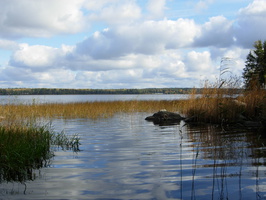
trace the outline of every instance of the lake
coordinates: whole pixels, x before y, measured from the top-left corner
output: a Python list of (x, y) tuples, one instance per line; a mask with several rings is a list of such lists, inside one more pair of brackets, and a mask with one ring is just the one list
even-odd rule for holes
[(0, 104), (22, 104), (43, 103), (66, 103), (83, 102), (104, 101), (119, 101), (140, 100), (171, 100), (184, 99), (188, 98), (189, 95), (185, 94), (172, 94), (166, 95), (160, 94), (156, 94), (134, 95), (136, 94), (128, 95), (113, 95), (109, 94), (111, 95), (16, 95), (18, 96), (12, 95), (0, 95)]
[[(249, 130), (230, 129), (226, 127), (222, 129), (212, 125), (198, 126), (187, 125), (182, 121), (177, 125), (161, 126), (143, 120), (153, 113), (136, 113), (128, 114), (120, 113), (110, 118), (97, 120), (83, 119), (54, 119), (52, 123), (54, 130), (59, 132), (63, 130), (68, 134), (78, 133), (81, 139), (80, 151), (76, 152), (55, 148), (55, 155), (48, 166), (35, 171), (35, 179), (31, 181), (26, 181), (25, 184), (0, 182), (0, 199), (103, 199), (205, 199), (248, 199), (266, 199), (266, 169), (265, 165), (266, 151), (266, 138)], [(168, 95), (157, 95), (164, 100)], [(59, 96), (66, 103), (66, 96)], [(138, 99), (148, 98), (139, 94)], [(47, 102), (50, 96), (45, 96)], [(71, 101), (78, 96), (74, 95)], [(16, 102), (20, 101), (18, 95)]]

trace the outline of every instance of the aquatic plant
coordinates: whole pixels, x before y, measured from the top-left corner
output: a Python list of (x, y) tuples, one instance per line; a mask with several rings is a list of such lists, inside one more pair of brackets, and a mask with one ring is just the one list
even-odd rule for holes
[(30, 121), (42, 118), (52, 119), (57, 118), (85, 118), (94, 119), (110, 117), (119, 112), (154, 112), (163, 109), (174, 112), (178, 111), (179, 106), (177, 106), (181, 103), (177, 100), (173, 101), (143, 101), (134, 100), (130, 101), (116, 101), (88, 102), (66, 103), (58, 103), (36, 104), (23, 105), (23, 104), (15, 105), (17, 104), (0, 105), (0, 109), (3, 120), (6, 123), (11, 124), (15, 121), (30, 119)]
[(32, 124), (30, 125), (27, 124), (23, 125), (20, 123), (16, 125), (14, 124), (7, 126), (0, 126), (0, 182), (5, 181), (12, 181), (23, 182), (26, 180), (32, 180), (35, 178), (33, 173), (34, 169), (38, 169), (42, 167), (48, 167), (50, 158), (54, 156), (54, 152), (51, 148), (52, 145), (60, 147), (63, 149), (66, 147), (75, 151), (79, 151), (79, 139), (78, 135), (68, 136), (64, 133), (57, 133), (53, 132), (50, 125), (37, 126)]
[[(197, 96), (196, 93), (191, 93), (190, 98), (186, 101), (182, 101), (182, 106), (180, 106), (180, 111), (189, 118), (193, 119), (194, 122), (204, 122), (220, 124), (234, 124), (244, 122), (250, 120), (258, 122), (257, 124), (263, 125), (266, 120), (266, 90), (262, 89), (249, 91), (243, 91), (239, 94), (238, 84), (238, 80), (231, 79), (227, 82), (223, 81), (222, 83), (217, 82), (213, 84), (206, 82), (203, 88), (200, 96)], [(222, 89), (222, 85), (226, 85), (226, 87)]]
[(66, 134), (63, 130), (62, 132), (57, 134), (53, 134), (52, 137), (51, 144), (61, 148), (63, 150), (73, 150), (75, 152), (79, 151), (80, 142), (80, 138), (79, 138), (78, 134), (75, 134), (71, 136), (67, 135)]
[(12, 126), (7, 127), (1, 125), (0, 130), (0, 181), (4, 180), (9, 181), (17, 181), (22, 182), (27, 176), (27, 179), (33, 179), (31, 171), (38, 168), (46, 166), (48, 159), (54, 156), (50, 150), (50, 142), (52, 134), (49, 131), (45, 126), (41, 127)]

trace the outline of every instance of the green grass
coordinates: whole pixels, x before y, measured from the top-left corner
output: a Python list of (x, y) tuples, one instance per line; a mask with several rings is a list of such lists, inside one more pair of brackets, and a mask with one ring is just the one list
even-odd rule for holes
[(11, 126), (0, 126), (0, 181), (14, 181), (23, 182), (26, 180), (34, 180), (34, 175), (33, 170), (38, 169), (42, 167), (48, 166), (50, 158), (54, 156), (54, 153), (51, 149), (51, 145), (55, 145), (64, 148), (72, 149), (75, 151), (79, 151), (79, 139), (77, 135), (71, 137), (67, 136), (63, 133), (55, 133), (51, 130), (50, 126), (36, 126), (32, 125), (28, 126), (19, 124), (18, 126), (13, 125)]
[(0, 180), (14, 181), (18, 181), (22, 182), (26, 177), (32, 179), (30, 171), (33, 169), (37, 169), (41, 167), (45, 166), (45, 162), (53, 155), (50, 151), (50, 147), (51, 133), (44, 127), (15, 127), (17, 126), (9, 127), (5, 127), (1, 126), (0, 129), (0, 165), (1, 175)]

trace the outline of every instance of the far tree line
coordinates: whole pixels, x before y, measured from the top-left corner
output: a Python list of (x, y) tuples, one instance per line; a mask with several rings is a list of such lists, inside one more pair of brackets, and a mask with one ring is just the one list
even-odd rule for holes
[[(191, 91), (195, 89), (191, 88), (157, 88), (135, 89), (69, 89), (47, 88), (9, 88), (7, 89), (0, 89), (0, 95), (57, 95), (78, 94), (129, 94), (187, 94), (191, 93)], [(195, 90), (198, 90), (197, 92), (200, 93), (199, 88)]]

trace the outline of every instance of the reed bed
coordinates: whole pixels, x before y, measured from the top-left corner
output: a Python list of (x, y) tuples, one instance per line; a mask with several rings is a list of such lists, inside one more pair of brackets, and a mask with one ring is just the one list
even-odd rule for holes
[(243, 102), (245, 106), (244, 115), (251, 119), (260, 119), (266, 122), (266, 90), (264, 89), (259, 89), (257, 90), (248, 90), (244, 92), (243, 96), (241, 96), (238, 98), (240, 102)]
[(124, 112), (128, 113), (133, 112), (156, 112), (162, 109), (166, 109), (174, 112), (178, 111), (180, 101), (139, 101), (135, 100), (133, 101), (113, 101), (99, 102), (95, 102), (61, 103), (40, 104), (28, 105), (4, 105), (0, 106), (0, 110), (2, 121), (9, 124), (22, 119), (27, 120), (27, 119), (46, 118), (50, 119), (57, 118), (83, 118), (96, 119), (110, 117), (114, 115), (115, 113)]
[(260, 122), (262, 126), (265, 126), (266, 118), (266, 89), (250, 90), (244, 91), (239, 94), (234, 89), (230, 88), (208, 87), (207, 86), (202, 90), (200, 98), (193, 92), (188, 100), (182, 102), (179, 108), (181, 113), (197, 122), (202, 122), (224, 124), (237, 123), (243, 121), (255, 121)]
[(188, 118), (192, 118), (196, 121), (212, 123), (235, 123), (239, 121), (242, 116), (249, 120), (265, 120), (266, 116), (266, 91), (262, 89), (258, 90), (244, 91), (243, 93), (235, 95), (240, 89), (225, 88), (221, 88), (214, 85), (207, 85), (202, 89), (200, 97), (195, 91), (191, 93), (190, 98), (185, 100), (141, 101), (136, 100), (128, 101), (106, 101), (67, 103), (57, 103), (18, 105), (13, 104), (3, 105), (0, 106), (0, 110), (2, 123), (10, 124), (19, 122), (20, 121), (33, 121), (37, 119), (43, 118), (47, 119), (62, 118), (66, 119), (71, 118), (82, 118), (97, 119), (111, 117), (116, 113), (149, 112), (156, 112), (162, 109), (165, 109), (172, 112), (179, 112)]
[(23, 119), (19, 119), (16, 115), (16, 118), (11, 121), (11, 117), (9, 116), (8, 123), (3, 121), (0, 127), (0, 184), (2, 181), (13, 182), (19, 182), (23, 183), (27, 180), (34, 180), (35, 178), (34, 170), (43, 167), (48, 166), (50, 158), (54, 156), (54, 151), (51, 146), (60, 147), (64, 150), (67, 149), (71, 149), (74, 151), (79, 151), (79, 139), (78, 135), (68, 136), (63, 132), (59, 133), (55, 133), (51, 128), (51, 124), (43, 125), (37, 123), (37, 120), (33, 121)]
[(177, 110), (176, 101), (115, 101), (113, 102), (94, 102), (74, 103), (58, 104), (60, 103), (44, 104), (36, 104), (26, 105), (20, 104), (18, 105), (14, 104), (0, 105), (0, 112), (1, 113), (0, 120), (0, 182), (5, 181), (17, 181), (22, 182), (26, 180), (34, 180), (34, 175), (33, 170), (41, 167), (46, 166), (53, 154), (50, 146), (57, 146), (65, 150), (71, 149), (78, 152), (80, 143), (78, 135), (68, 136), (64, 132), (58, 133), (54, 133), (50, 125), (42, 125), (42, 121), (52, 120), (56, 118), (85, 118), (96, 119), (110, 117), (119, 112), (150, 112), (157, 111), (163, 108), (174, 111)]
[(95, 102), (75, 103), (57, 104), (59, 103), (49, 104), (39, 104), (23, 105), (9, 104), (0, 106), (0, 182), (5, 181), (16, 181), (23, 182), (26, 180), (34, 180), (34, 175), (33, 170), (45, 166), (49, 163), (49, 159), (53, 156), (52, 146), (57, 146), (65, 150), (71, 149), (74, 151), (79, 151), (79, 138), (77, 134), (70, 136), (67, 135), (63, 132), (55, 134), (51, 128), (51, 124), (46, 125), (42, 125), (42, 121), (52, 120), (56, 118), (85, 118), (96, 119), (110, 117), (119, 112), (141, 112), (139, 111), (150, 112), (157, 111), (163, 108), (174, 111), (177, 110), (176, 101), (116, 101), (114, 102)]
[(29, 179), (33, 179), (32, 174), (32, 169), (36, 169), (45, 166), (45, 162), (52, 156), (50, 149), (50, 142), (52, 135), (46, 127), (37, 127), (29, 126), (31, 127), (23, 126), (1, 126), (0, 131), (0, 183), (2, 180), (11, 181), (17, 181), (22, 182), (25, 178)]
[(213, 89), (213, 88), (209, 89), (205, 88), (202, 93), (200, 98), (193, 94), (191, 96), (187, 101), (183, 101), (181, 108), (181, 112), (185, 114), (189, 118), (193, 117), (195, 122), (196, 121), (211, 123), (220, 123), (235, 122), (239, 119), (239, 114), (243, 112), (243, 105), (237, 103), (236, 99), (233, 98), (227, 94), (226, 90)]

